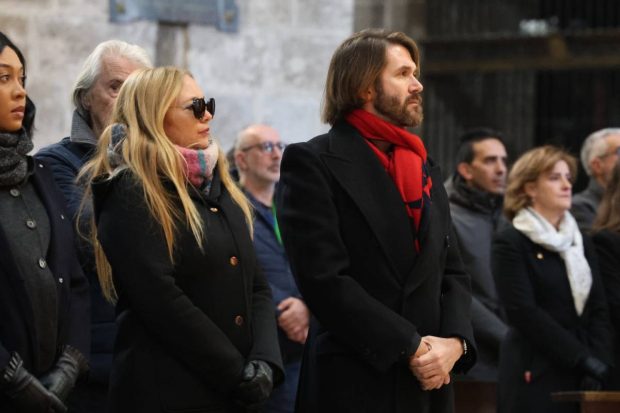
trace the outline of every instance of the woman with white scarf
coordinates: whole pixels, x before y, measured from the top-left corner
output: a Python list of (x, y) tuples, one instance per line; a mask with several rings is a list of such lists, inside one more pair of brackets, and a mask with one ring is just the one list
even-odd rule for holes
[(551, 393), (561, 391), (602, 389), (611, 363), (611, 336), (608, 311), (592, 244), (580, 232), (570, 212), (572, 183), (576, 172), (576, 160), (567, 153), (553, 146), (544, 146), (526, 152), (514, 165), (509, 175), (503, 210), (513, 224), (497, 234), (493, 244), (492, 264), (500, 298), (503, 302), (511, 329), (501, 346), (498, 391), (498, 412), (578, 412), (578, 404), (552, 402)]

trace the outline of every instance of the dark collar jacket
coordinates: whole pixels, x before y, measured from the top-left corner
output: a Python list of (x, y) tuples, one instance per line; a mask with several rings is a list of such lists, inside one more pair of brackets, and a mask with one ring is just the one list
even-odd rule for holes
[(582, 232), (589, 232), (596, 217), (597, 210), (604, 193), (604, 188), (602, 188), (594, 178), (590, 178), (587, 188), (575, 195), (572, 201), (571, 212), (575, 218)]
[[(608, 364), (612, 363), (611, 353), (612, 340), (605, 294), (599, 274), (596, 252), (589, 238), (584, 235), (584, 253), (592, 272), (592, 287), (582, 314), (577, 315), (564, 262), (560, 255), (533, 242), (511, 225), (498, 233), (494, 240), (492, 254), (492, 267), (497, 283), (498, 291), (505, 307), (510, 329), (502, 344), (499, 369), (498, 398), (500, 412), (574, 412), (574, 405), (559, 406), (551, 401), (549, 394), (559, 391), (575, 391), (580, 389), (580, 381), (586, 374), (577, 367), (579, 360), (586, 356), (591, 355)], [(526, 371), (529, 376), (526, 382)]]
[[(51, 231), (50, 245), (45, 260), (56, 280), (59, 300), (58, 341), (60, 345), (71, 345), (88, 357), (90, 343), (88, 283), (81, 270), (74, 245), (74, 233), (71, 220), (64, 208), (64, 200), (53, 180), (48, 165), (40, 160), (35, 160), (34, 173), (29, 177), (48, 214)], [(24, 361), (24, 366), (30, 370), (37, 357), (37, 342), (45, 338), (37, 337), (34, 330), (32, 309), (28, 292), (22, 276), (9, 251), (9, 245), (1, 228), (0, 230), (0, 370), (7, 365), (11, 352), (18, 352)], [(11, 412), (3, 396), (0, 396), (0, 412)], [(32, 371), (36, 376), (44, 373)]]
[(464, 273), (452, 229), (447, 199), (438, 167), (431, 165), (430, 173), (433, 183), (427, 231), (420, 235), (421, 251), (417, 255), (414, 248), (414, 235), (400, 195), (393, 182), (367, 144), (354, 128), (340, 121), (329, 132), (306, 143), (290, 145), (284, 153), (281, 179), (277, 195), (278, 217), (287, 253), (301, 292), (314, 316), (303, 359), (298, 399), (298, 412), (386, 412), (417, 411), (452, 412), (451, 384), (437, 391), (423, 392), (407, 367), (406, 358), (416, 350), (422, 335), (463, 337), (470, 343), (470, 353), (454, 366), (456, 370), (468, 370), (476, 359), (470, 317), (470, 294), (469, 277)]
[(494, 278), (491, 269), (491, 246), (493, 237), (497, 230), (509, 224), (501, 214), (502, 206), (502, 197), (468, 187), (460, 175), (455, 174), (445, 185), (449, 197), (451, 214), (465, 271), (471, 276), (472, 300), (472, 322), (478, 350), (478, 359), (476, 365), (466, 374), (469, 379), (491, 382), (496, 382), (500, 345), (508, 329), (500, 300), (498, 296)]
[[(90, 138), (95, 139), (92, 131), (76, 111), (73, 116), (73, 122), (71, 138), (67, 137), (58, 142), (43, 148), (37, 153), (37, 157), (46, 161), (51, 168), (54, 180), (64, 195), (68, 212), (75, 223), (80, 212), (80, 229), (85, 235), (90, 231), (89, 225), (92, 217), (92, 209), (90, 205), (86, 205), (84, 209), (80, 210), (81, 203), (84, 195), (84, 186), (76, 182), (77, 175), (84, 164), (90, 160), (96, 148), (93, 143), (85, 143)], [(97, 386), (108, 383), (111, 365), (114, 339), (116, 331), (114, 307), (103, 296), (96, 270), (93, 250), (90, 242), (80, 237), (78, 241), (78, 258), (90, 285), (91, 313), (91, 362), (88, 383)], [(75, 136), (82, 139), (74, 141)]]
[[(272, 292), (274, 305), (277, 313), (277, 304), (290, 297), (302, 299), (291, 271), (289, 262), (284, 249), (279, 241), (275, 232), (273, 210), (259, 202), (250, 192), (244, 192), (254, 207), (254, 236), (253, 240), (258, 262), (270, 286)], [(284, 363), (299, 362), (302, 353), (303, 345), (289, 339), (283, 329), (278, 325), (278, 337)]]
[(269, 287), (257, 264), (250, 235), (243, 214), (216, 174), (208, 197), (189, 187), (195, 205), (204, 223), (203, 251), (184, 221), (178, 221), (173, 263), (169, 257), (162, 229), (148, 210), (141, 185), (128, 169), (109, 180), (99, 181), (93, 185), (93, 199), (99, 239), (111, 266), (118, 295), (117, 314), (118, 332), (110, 382), (110, 409), (115, 412), (207, 411), (222, 412), (242, 411), (232, 404), (231, 393), (241, 380), (243, 367), (248, 360), (265, 360), (272, 365), (276, 381), (282, 376), (281, 361), (276, 332), (275, 315)]

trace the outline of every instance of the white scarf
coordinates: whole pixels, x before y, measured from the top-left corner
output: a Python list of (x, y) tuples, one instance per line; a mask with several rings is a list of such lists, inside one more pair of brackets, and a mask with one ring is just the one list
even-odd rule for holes
[(565, 213), (557, 231), (547, 220), (530, 207), (519, 210), (512, 222), (515, 228), (525, 235), (533, 242), (559, 254), (565, 263), (570, 287), (573, 297), (574, 304), (578, 315), (582, 315), (592, 284), (592, 276), (590, 267), (584, 255), (583, 240), (575, 220), (569, 212)]

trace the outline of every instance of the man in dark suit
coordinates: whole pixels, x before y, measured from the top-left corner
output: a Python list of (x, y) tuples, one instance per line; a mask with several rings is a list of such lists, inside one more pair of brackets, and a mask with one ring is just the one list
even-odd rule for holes
[(449, 213), (448, 201), (439, 170), (427, 156), (421, 139), (404, 128), (419, 126), (422, 119), (422, 86), (418, 79), (419, 57), (416, 43), (403, 33), (372, 29), (356, 33), (339, 46), (332, 58), (326, 82), (323, 120), (333, 126), (329, 132), (308, 142), (288, 146), (283, 157), (281, 180), (277, 193), (278, 218), (288, 256), (302, 294), (313, 315), (304, 353), (297, 402), (297, 412), (392, 412), (403, 411), (450, 412), (454, 409), (450, 372), (470, 369), (476, 358), (470, 316), (470, 279), (463, 270)]

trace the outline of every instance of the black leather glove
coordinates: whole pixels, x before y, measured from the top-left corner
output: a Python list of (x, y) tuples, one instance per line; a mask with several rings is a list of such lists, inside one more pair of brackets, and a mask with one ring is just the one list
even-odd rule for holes
[(244, 369), (243, 378), (241, 382), (237, 387), (233, 393), (234, 400), (239, 404), (250, 409), (255, 409), (265, 402), (271, 393), (273, 386), (273, 373), (271, 368), (267, 362), (260, 360), (252, 360), (247, 363)]
[(40, 379), (41, 384), (56, 395), (62, 402), (66, 401), (78, 378), (88, 370), (88, 364), (85, 358), (79, 350), (67, 345), (63, 349), (63, 351), (53, 368)]
[(591, 356), (586, 356), (579, 361), (578, 366), (584, 373), (584, 377), (581, 383), (581, 389), (583, 390), (598, 391), (602, 389), (603, 385), (610, 373), (610, 367), (595, 357)]
[(31, 374), (23, 367), (23, 361), (18, 353), (12, 353), (11, 357), (7, 366), (0, 377), (2, 388), (19, 412), (36, 413), (63, 413), (67, 411), (66, 405), (47, 389)]

